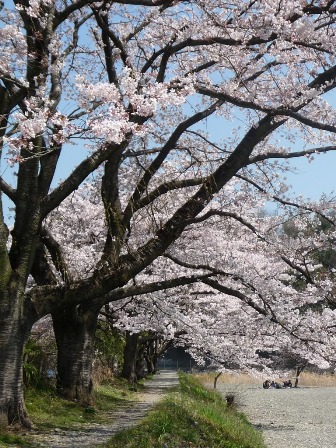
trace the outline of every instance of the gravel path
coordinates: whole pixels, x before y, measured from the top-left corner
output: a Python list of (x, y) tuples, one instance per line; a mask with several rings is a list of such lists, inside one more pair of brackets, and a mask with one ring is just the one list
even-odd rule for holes
[(262, 386), (248, 385), (232, 385), (218, 384), (217, 388), (224, 396), (228, 393), (233, 393), (240, 410), (245, 413), (253, 425), (263, 432), (265, 442), (269, 448), (336, 448), (336, 387), (300, 387), (296, 389), (272, 389), (264, 390)]
[(176, 372), (172, 371), (160, 371), (160, 374), (155, 375), (153, 379), (146, 381), (144, 390), (139, 396), (139, 401), (135, 402), (131, 402), (122, 406), (110, 415), (111, 422), (103, 425), (99, 424), (87, 424), (79, 426), (78, 429), (66, 431), (60, 429), (56, 429), (52, 432), (37, 432), (32, 434), (32, 440), (42, 448), (72, 448), (93, 447), (105, 442), (115, 434), (140, 422), (148, 411), (153, 407), (156, 402), (162, 399), (165, 393), (172, 387), (178, 384), (178, 377)]

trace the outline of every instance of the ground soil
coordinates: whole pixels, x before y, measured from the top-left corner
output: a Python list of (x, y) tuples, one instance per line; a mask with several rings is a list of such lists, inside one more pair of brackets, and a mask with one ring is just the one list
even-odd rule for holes
[(263, 433), (265, 442), (269, 448), (336, 448), (336, 387), (301, 387), (289, 389), (264, 389), (260, 386), (250, 385), (227, 385), (219, 383), (216, 388), (225, 396), (229, 393), (234, 394), (238, 407), (249, 419), (254, 426)]

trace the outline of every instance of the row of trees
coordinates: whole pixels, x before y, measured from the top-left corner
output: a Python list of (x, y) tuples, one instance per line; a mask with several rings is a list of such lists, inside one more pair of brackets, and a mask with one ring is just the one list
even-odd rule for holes
[[(99, 317), (94, 344), (94, 352), (92, 356), (92, 365), (91, 390), (96, 380), (101, 383), (110, 381), (117, 377), (121, 377), (127, 379), (131, 387), (136, 387), (138, 381), (146, 376), (157, 372), (158, 359), (172, 346), (175, 338), (164, 340), (161, 334), (150, 331), (143, 331), (139, 333), (133, 333), (119, 329), (116, 323), (116, 312), (105, 306)], [(76, 395), (70, 396), (65, 388), (69, 376), (60, 370), (58, 375), (57, 351), (51, 319), (48, 317), (39, 321), (33, 328), (30, 337), (25, 346), (23, 360), (23, 377), (25, 387), (38, 387), (46, 385), (53, 385), (60, 396), (64, 396), (75, 401), (80, 401), (82, 405), (94, 405), (94, 396), (81, 390), (82, 383), (77, 382), (75, 391)]]
[[(312, 347), (319, 358), (327, 359), (333, 339), (334, 305), (332, 279), (312, 275), (318, 268), (311, 254), (326, 241), (332, 241), (333, 228), (328, 230), (331, 236), (285, 239), (277, 229), (285, 217), (260, 217), (260, 209), (272, 199), (284, 208), (292, 206), (280, 177), (289, 159), (334, 150), (335, 112), (326, 95), (334, 89), (336, 81), (334, 8), (332, 1), (259, 1), (189, 0), (122, 0), (116, 1), (6, 0), (1, 8), (0, 129), (2, 164), (8, 163), (14, 170), (12, 177), (0, 177), (0, 422), (32, 427), (24, 405), (22, 381), (22, 350), (34, 323), (51, 314), (58, 352), (58, 369), (64, 396), (86, 400), (92, 389), (91, 374), (94, 335), (100, 310), (108, 303), (146, 295), (144, 302), (139, 299), (134, 310), (127, 310), (120, 322), (129, 332), (133, 328), (159, 329), (163, 337), (189, 328), (187, 344), (218, 351), (221, 357), (240, 356), (242, 364), (257, 338), (263, 345), (295, 336), (310, 354)], [(55, 183), (59, 166), (70, 161), (72, 152), (81, 160), (59, 184)], [(12, 200), (15, 209), (12, 221), (5, 220), (4, 196)], [(308, 213), (331, 207), (326, 202), (312, 206), (295, 204)], [(294, 273), (310, 287), (294, 288), (290, 275)], [(311, 337), (311, 328), (324, 337)], [(166, 290), (179, 287), (171, 296)]]
[[(148, 294), (144, 300), (128, 302), (119, 313), (117, 325), (121, 328), (126, 328), (136, 333), (150, 328), (167, 339), (173, 338), (186, 347), (201, 364), (205, 360), (212, 360), (214, 365), (248, 369), (264, 369), (268, 363), (267, 359), (257, 356), (261, 349), (267, 352), (285, 353), (287, 358), (297, 359), (300, 365), (309, 363), (324, 368), (335, 364), (335, 301), (334, 297), (335, 253), (333, 248), (334, 227), (329, 223), (325, 232), (320, 229), (326, 225), (324, 218), (310, 215), (295, 221), (300, 225), (301, 230), (291, 221), (287, 221), (286, 231), (281, 224), (282, 216), (259, 217), (259, 221), (273, 231), (267, 234), (273, 240), (258, 237), (249, 229), (244, 232), (239, 225), (232, 227), (230, 233), (225, 225), (226, 238), (219, 232), (221, 224), (216, 222), (202, 229), (194, 243), (188, 238), (186, 245), (176, 247), (174, 255), (167, 255), (188, 275), (190, 270), (201, 271), (212, 275), (195, 284), (169, 292)], [(199, 251), (200, 241), (204, 241), (207, 248), (206, 253)], [(163, 269), (168, 270), (168, 262)]]
[[(206, 256), (194, 247), (190, 240), (175, 248), (179, 255), (165, 255), (168, 260), (176, 262), (186, 275), (201, 269), (203, 274), (216, 272), (216, 279), (204, 278), (201, 284), (154, 293), (115, 302), (101, 311), (100, 317), (105, 323), (104, 328), (107, 335), (111, 334), (112, 344), (107, 338), (108, 354), (114, 360), (117, 344), (112, 333), (117, 330), (125, 341), (124, 355), (119, 360), (123, 366), (120, 373), (132, 383), (143, 376), (145, 362), (147, 372), (154, 372), (157, 359), (173, 343), (185, 346), (201, 364), (210, 362), (212, 367), (263, 371), (266, 375), (268, 366), (279, 369), (297, 366), (301, 369), (308, 364), (324, 368), (334, 365), (335, 361), (334, 353), (335, 347), (334, 333), (333, 294), (325, 284), (326, 279), (332, 286), (335, 266), (335, 252), (332, 248), (331, 220), (309, 214), (305, 219), (287, 221), (285, 226), (281, 225), (282, 216), (260, 216), (258, 220), (267, 223), (267, 228), (282, 226), (273, 241), (251, 251), (255, 234), (244, 233), (237, 225), (226, 240), (222, 234), (216, 242), (215, 232), (221, 230), (219, 221), (202, 229), (203, 235), (197, 235), (197, 245), (208, 236)], [(286, 251), (301, 257), (294, 270), (285, 259), (280, 264), (279, 259), (285, 257), (287, 244), (290, 248)], [(244, 270), (247, 249), (249, 251), (247, 271), (240, 277), (228, 271), (234, 263)], [(170, 264), (161, 262), (156, 274), (152, 269), (152, 277), (163, 271), (171, 271)], [(59, 390), (63, 394), (63, 382), (70, 380), (62, 373), (58, 379)], [(254, 264), (258, 256), (260, 273), (251, 270), (251, 257)], [(86, 397), (77, 390), (75, 395), (67, 397), (78, 399)], [(226, 264), (227, 272), (219, 271), (218, 265), (222, 267)], [(223, 277), (234, 277), (229, 289), (227, 278)], [(278, 240), (279, 254), (273, 249)], [(188, 254), (186, 262), (186, 245), (193, 255)], [(230, 262), (222, 258), (230, 254)], [(87, 402), (92, 398), (88, 393)], [(235, 237), (245, 241), (235, 241)], [(100, 330), (98, 340), (102, 339)]]

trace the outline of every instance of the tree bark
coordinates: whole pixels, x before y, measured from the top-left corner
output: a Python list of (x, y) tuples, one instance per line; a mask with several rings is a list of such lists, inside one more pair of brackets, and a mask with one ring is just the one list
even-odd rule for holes
[(306, 366), (307, 365), (303, 365), (301, 366), (297, 366), (296, 371), (296, 375), (294, 387), (297, 388), (298, 386), (299, 381), (299, 377), (302, 372)]
[(121, 376), (126, 379), (130, 384), (134, 384), (137, 382), (136, 367), (136, 361), (138, 356), (139, 342), (139, 334), (135, 333), (131, 333), (127, 331), (126, 334), (126, 344), (124, 350), (124, 361)]
[(158, 357), (158, 339), (153, 339), (155, 340), (148, 341), (145, 348), (144, 353), (144, 357), (146, 362), (148, 374), (152, 374), (156, 373), (157, 368), (156, 368)]
[(58, 351), (57, 356), (57, 391), (63, 397), (70, 400), (77, 401), (84, 405), (90, 405), (93, 401), (93, 390), (92, 367), (94, 352), (95, 334), (99, 309), (85, 309), (79, 306), (63, 310), (57, 313), (53, 313), (52, 316), (56, 341)]
[(135, 367), (136, 379), (138, 380), (142, 379), (146, 377), (146, 363), (144, 353), (144, 348), (143, 346), (139, 346), (138, 352), (136, 360)]
[(21, 317), (30, 314), (23, 311), (24, 304), (22, 299), (23, 295), (11, 293), (14, 289), (8, 288), (6, 292), (0, 292), (0, 372), (2, 372), (0, 379), (0, 428), (15, 424), (31, 429), (32, 423), (27, 414), (24, 401), (23, 390), (23, 369), (22, 365), (24, 345), (32, 326), (32, 319)]
[(145, 359), (146, 363), (147, 369), (148, 374), (154, 374), (156, 371), (156, 364), (155, 366), (153, 357), (147, 354), (144, 354)]
[(218, 380), (222, 373), (223, 372), (219, 372), (217, 373), (216, 374), (214, 380), (214, 389), (216, 389), (217, 383)]

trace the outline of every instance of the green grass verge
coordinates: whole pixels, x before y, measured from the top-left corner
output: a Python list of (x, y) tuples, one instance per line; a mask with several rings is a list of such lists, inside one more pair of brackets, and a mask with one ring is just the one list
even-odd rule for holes
[(206, 390), (193, 376), (180, 373), (180, 386), (178, 391), (170, 394), (151, 411), (142, 423), (138, 426), (122, 432), (113, 437), (110, 441), (103, 446), (107, 448), (266, 448), (261, 435), (251, 426), (244, 415), (231, 408), (227, 407), (225, 402), (217, 392)]
[(37, 446), (33, 444), (32, 444), (26, 440), (25, 439), (25, 438), (15, 434), (9, 433), (1, 434), (0, 432), (0, 448), (6, 448), (10, 447), (12, 448), (16, 447), (25, 448), (34, 448)]
[(55, 428), (64, 429), (68, 429), (74, 427), (78, 427), (78, 423), (89, 422), (102, 423), (108, 420), (107, 411), (112, 411), (117, 408), (123, 402), (132, 401), (136, 400), (136, 395), (128, 390), (128, 386), (123, 383), (114, 386), (108, 385), (101, 385), (96, 387), (95, 392), (94, 406), (84, 407), (74, 402), (62, 399), (58, 397), (54, 389), (31, 389), (27, 390), (25, 396), (27, 411), (33, 422), (39, 429), (51, 429)]
[[(76, 428), (85, 423), (103, 423), (109, 421), (109, 417), (107, 413), (117, 409), (120, 404), (137, 400), (137, 394), (130, 391), (126, 382), (119, 381), (109, 385), (100, 385), (95, 388), (95, 404), (91, 407), (84, 407), (76, 403), (62, 399), (57, 396), (55, 389), (48, 387), (28, 388), (25, 392), (25, 401), (28, 414), (33, 422), (36, 429), (44, 431), (52, 430), (57, 428), (62, 430)], [(29, 441), (29, 432), (23, 433), (13, 429), (6, 432), (0, 432), (0, 448), (19, 447), (29, 448), (37, 446)]]
[[(249, 423), (244, 415), (227, 407), (225, 402), (217, 392), (206, 390), (193, 376), (180, 373), (180, 388), (170, 394), (151, 411), (141, 424), (133, 428), (118, 434), (103, 446), (107, 448), (265, 448), (261, 434), (255, 431)], [(136, 394), (129, 391), (125, 383), (99, 386), (95, 393), (95, 408), (85, 408), (75, 403), (60, 399), (53, 389), (27, 389), (26, 394), (26, 404), (29, 415), (38, 429), (45, 430), (78, 428), (86, 422), (102, 423), (108, 421), (107, 412), (117, 408), (123, 402), (136, 401)], [(25, 434), (12, 432), (0, 434), (0, 448), (36, 448), (34, 444), (29, 441), (29, 433)]]

